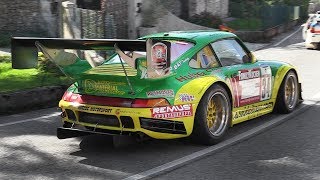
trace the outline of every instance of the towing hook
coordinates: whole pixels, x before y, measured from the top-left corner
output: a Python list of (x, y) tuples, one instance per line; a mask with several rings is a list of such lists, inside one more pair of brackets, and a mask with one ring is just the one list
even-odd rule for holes
[(66, 112), (64, 111), (62, 111), (60, 115), (63, 119), (64, 118), (66, 117)]

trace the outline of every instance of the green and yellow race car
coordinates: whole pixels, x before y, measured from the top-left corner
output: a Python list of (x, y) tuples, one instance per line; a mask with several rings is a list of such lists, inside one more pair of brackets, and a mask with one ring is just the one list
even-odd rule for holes
[(277, 61), (257, 60), (254, 56), (237, 36), (231, 33), (219, 31), (175, 31), (146, 36), (137, 40), (108, 39), (83, 39), (77, 40), (41, 38), (12, 38), (13, 68), (28, 68), (35, 67), (37, 63), (37, 54), (39, 50), (59, 67), (74, 83), (66, 91), (59, 104), (62, 111), (62, 119), (63, 127), (58, 128), (57, 135), (60, 139), (90, 134), (134, 135), (147, 136), (158, 139), (170, 139), (191, 136), (195, 142), (210, 145), (221, 141), (229, 128), (238, 123), (258, 117), (276, 110), (281, 113), (291, 113), (302, 100), (301, 93), (301, 85), (298, 78), (297, 70), (291, 65)]

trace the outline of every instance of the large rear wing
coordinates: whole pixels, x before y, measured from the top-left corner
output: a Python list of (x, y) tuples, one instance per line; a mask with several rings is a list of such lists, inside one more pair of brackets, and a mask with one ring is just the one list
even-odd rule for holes
[(115, 43), (121, 50), (128, 51), (146, 51), (146, 40), (135, 40), (113, 39), (73, 39), (51, 38), (41, 38), (19, 37), (13, 37), (11, 41), (12, 64), (12, 68), (17, 69), (23, 69), (34, 68), (38, 66), (38, 49), (35, 43), (39, 43), (49, 48), (62, 49), (88, 50), (107, 50), (114, 49)]

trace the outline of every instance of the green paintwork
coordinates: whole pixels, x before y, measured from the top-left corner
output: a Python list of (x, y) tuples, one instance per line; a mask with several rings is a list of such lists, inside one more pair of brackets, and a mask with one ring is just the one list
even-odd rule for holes
[[(180, 40), (189, 41), (196, 45), (187, 51), (171, 64), (172, 69), (170, 75), (159, 79), (141, 79), (141, 74), (140, 68), (134, 69), (126, 65), (125, 67), (128, 74), (128, 78), (132, 86), (135, 93), (132, 94), (125, 75), (124, 75), (121, 64), (106, 64), (92, 69), (88, 69), (88, 64), (84, 63), (84, 67), (65, 67), (68, 73), (77, 72), (77, 68), (79, 73), (75, 73), (74, 79), (77, 79), (76, 86), (69, 87), (69, 91), (72, 91), (76, 93), (104, 96), (130, 98), (148, 98), (147, 92), (151, 91), (172, 89), (176, 93), (182, 87), (192, 80), (193, 80), (201, 76), (211, 76), (217, 78), (219, 81), (224, 82), (238, 72), (238, 70), (255, 68), (261, 65), (266, 65), (271, 67), (273, 77), (281, 66), (289, 66), (288, 64), (274, 61), (258, 61), (252, 60), (252, 63), (250, 63), (226, 67), (222, 67), (207, 69), (196, 69), (190, 68), (188, 61), (182, 62), (185, 60), (193, 56), (204, 47), (208, 44), (215, 41), (227, 38), (234, 38), (238, 39), (237, 36), (231, 33), (218, 31), (195, 31), (177, 32), (160, 33), (147, 36), (139, 39), (145, 40), (147, 39)], [(174, 97), (165, 97), (169, 102), (170, 104), (174, 104)], [(143, 58), (139, 60), (138, 66), (142, 64), (142, 62), (147, 60)], [(242, 42), (239, 40), (244, 49), (249, 52)]]

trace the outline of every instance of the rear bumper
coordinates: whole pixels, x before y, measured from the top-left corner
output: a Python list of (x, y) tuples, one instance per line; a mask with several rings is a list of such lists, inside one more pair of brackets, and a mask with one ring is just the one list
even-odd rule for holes
[(314, 43), (319, 43), (320, 41), (320, 33), (307, 33), (306, 42), (307, 44)]
[[(95, 134), (100, 134), (115, 135), (119, 134), (128, 135), (137, 133), (141, 133), (156, 139), (169, 139), (180, 138), (188, 136), (191, 134), (193, 127), (193, 123), (195, 112), (194, 111), (188, 116), (165, 119), (161, 119), (152, 117), (152, 108), (128, 108), (104, 106), (81, 104), (77, 104), (61, 100), (59, 105), (62, 110), (62, 114), (61, 114), (63, 123), (71, 123), (73, 128), (58, 128), (58, 138), (64, 138)], [(196, 110), (196, 105), (192, 104), (191, 103), (192, 109)], [(82, 130), (84, 126), (87, 130)]]

